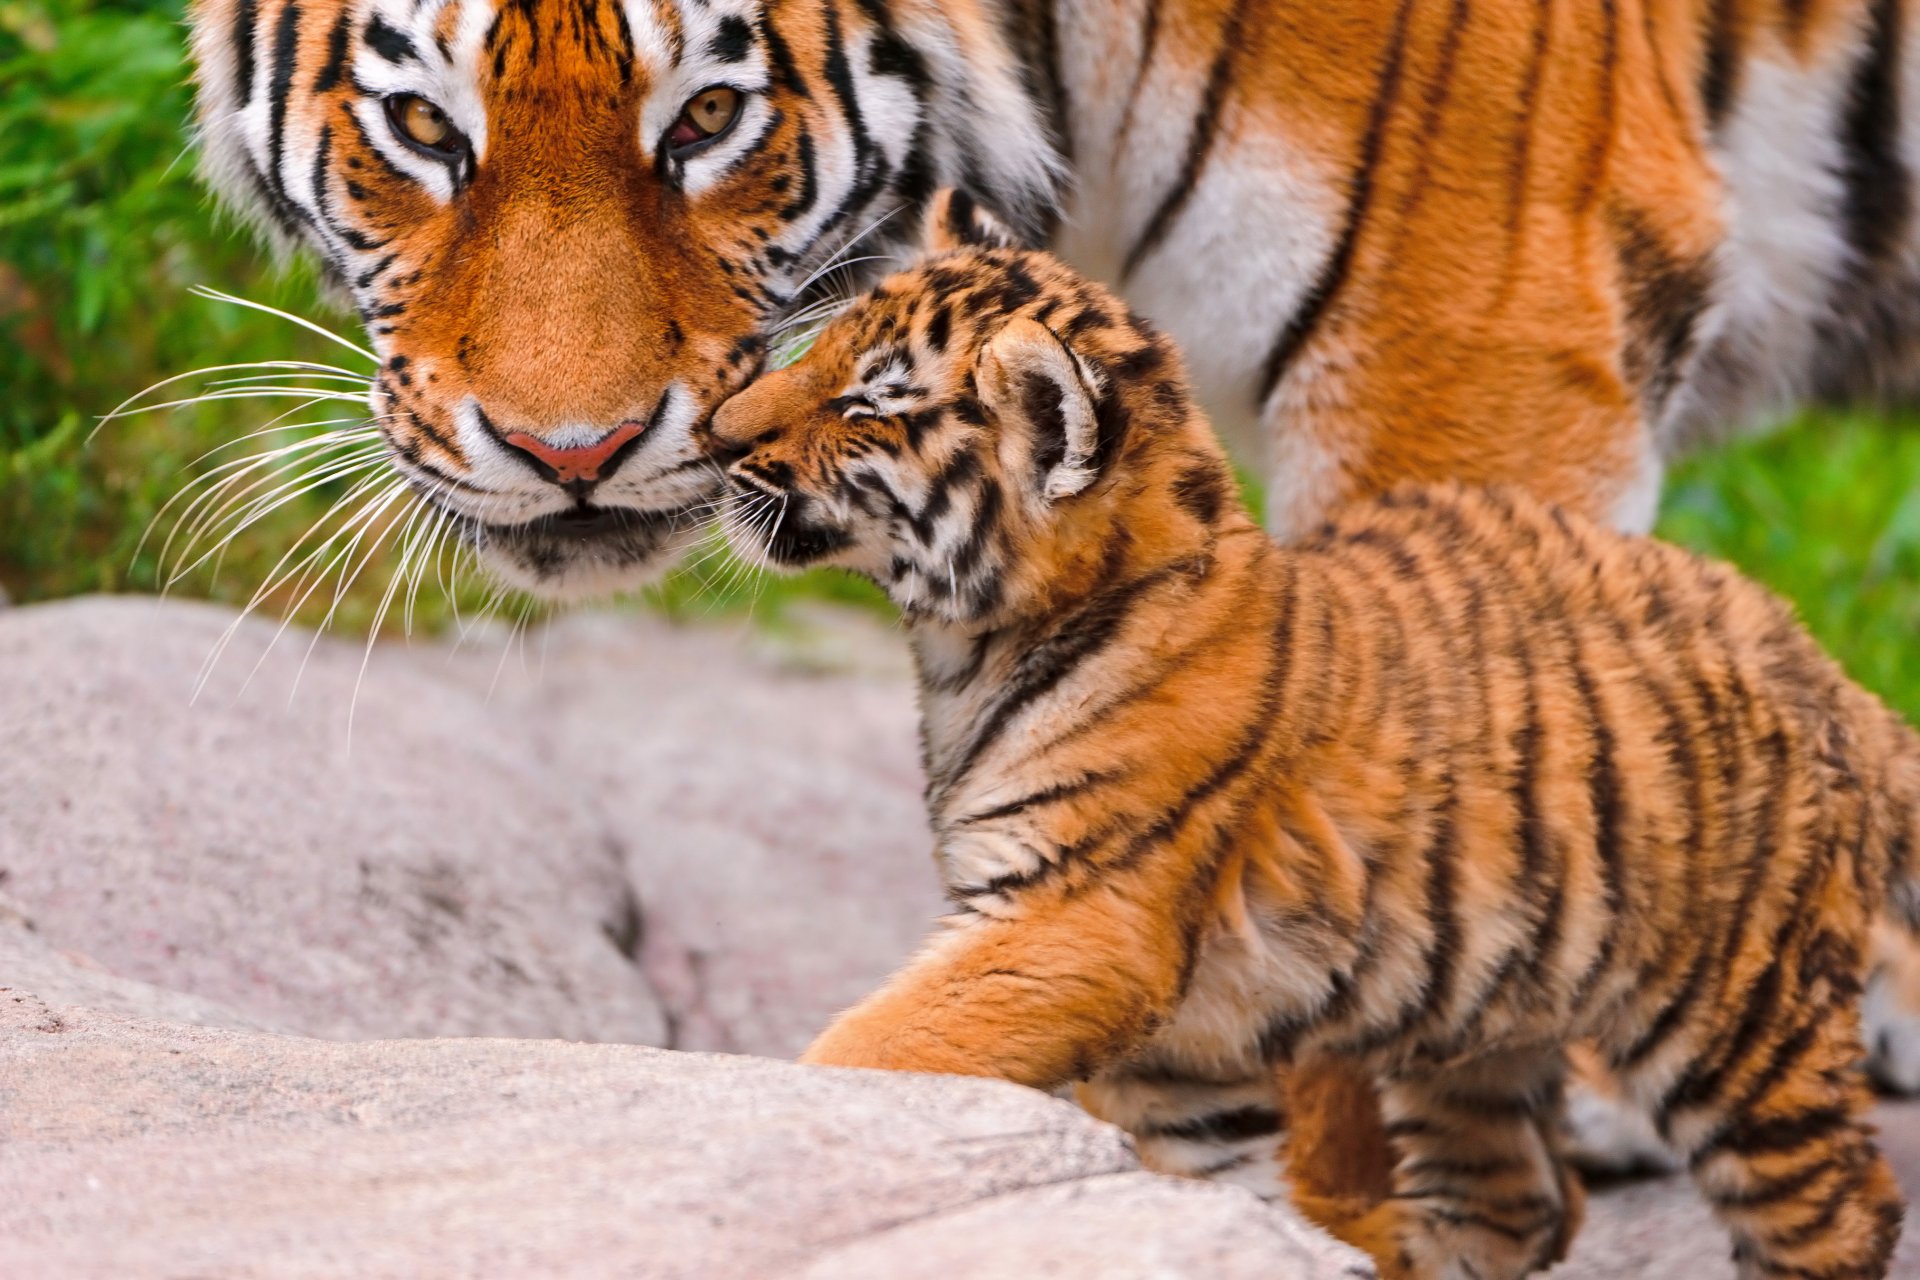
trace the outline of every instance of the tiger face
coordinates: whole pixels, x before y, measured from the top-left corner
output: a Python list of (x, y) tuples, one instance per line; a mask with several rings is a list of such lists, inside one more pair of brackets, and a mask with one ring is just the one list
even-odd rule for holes
[[(549, 595), (609, 591), (644, 581), (692, 538), (699, 509), (719, 493), (719, 475), (695, 441), (714, 406), (749, 380), (823, 266), (893, 214), (918, 207), (943, 171), (962, 163), (932, 140), (956, 95), (1018, 116), (1027, 101), (941, 74), (940, 56), (967, 65), (966, 35), (922, 14), (912, 42), (874, 6), (760, 4), (754, 0), (198, 0), (193, 12), (205, 167), (218, 188), (282, 242), (312, 248), (362, 318), (381, 364), (370, 403), (395, 465), (423, 498), (454, 514), (492, 567), (517, 585)], [(1009, 155), (977, 160), (1035, 208), (1051, 199), (1052, 163), (1020, 139), (1038, 134), (1028, 120), (1009, 120)]]
[[(828, 326), (796, 365), (765, 375), (721, 407), (711, 426), (711, 444), (730, 481), (726, 524), (737, 551), (783, 568), (831, 564), (869, 576), (915, 618), (989, 626), (1048, 608), (1107, 572), (1128, 543), (1149, 549), (1182, 543), (1169, 522), (1210, 524), (1222, 507), (1223, 456), (1190, 400), (1174, 349), (1109, 293), (1045, 254), (1016, 249), (1006, 229), (964, 194), (942, 193), (928, 208), (925, 261), (886, 280)], [(1187, 494), (1179, 482), (1187, 474), (1209, 477), (1209, 493)]]

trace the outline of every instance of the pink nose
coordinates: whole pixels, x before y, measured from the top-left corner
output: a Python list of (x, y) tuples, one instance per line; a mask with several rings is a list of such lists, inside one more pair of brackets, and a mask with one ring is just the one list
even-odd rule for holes
[(556, 483), (598, 482), (602, 469), (615, 454), (646, 429), (646, 423), (629, 419), (594, 443), (570, 448), (556, 448), (526, 432), (515, 432), (504, 435), (504, 441), (530, 455), (545, 469), (550, 470)]

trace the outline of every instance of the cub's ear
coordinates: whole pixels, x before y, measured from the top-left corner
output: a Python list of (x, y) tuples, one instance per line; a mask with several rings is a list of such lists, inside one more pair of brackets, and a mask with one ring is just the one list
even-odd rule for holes
[(1018, 247), (1018, 238), (1009, 226), (964, 190), (944, 187), (929, 199), (923, 219), (923, 243), (929, 253), (939, 253), (971, 247), (1004, 248)]
[(1002, 454), (1022, 452), (1007, 446), (1021, 442), (1039, 496), (1048, 503), (1068, 498), (1086, 489), (1097, 477), (1099, 377), (1052, 332), (1033, 320), (1021, 318), (1009, 322), (984, 346), (975, 377), (982, 402), (1003, 423)]

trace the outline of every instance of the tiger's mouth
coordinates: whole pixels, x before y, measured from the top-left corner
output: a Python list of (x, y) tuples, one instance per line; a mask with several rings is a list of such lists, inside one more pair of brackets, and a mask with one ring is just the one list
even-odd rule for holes
[(517, 523), (480, 523), (470, 527), (470, 540), (485, 563), (509, 584), (547, 598), (609, 595), (639, 587), (659, 577), (698, 540), (709, 519), (709, 502), (698, 502), (657, 510), (589, 502)]

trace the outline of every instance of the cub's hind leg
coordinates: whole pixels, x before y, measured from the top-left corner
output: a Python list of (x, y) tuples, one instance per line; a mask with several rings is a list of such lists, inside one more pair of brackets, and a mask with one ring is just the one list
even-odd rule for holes
[(1891, 1170), (1875, 1147), (1863, 1118), (1871, 1099), (1860, 1065), (1859, 1019), (1852, 1003), (1817, 990), (1790, 992), (1777, 1006), (1791, 1012), (1777, 1027), (1750, 1035), (1719, 1057), (1697, 1062), (1671, 1087), (1661, 1116), (1706, 1198), (1734, 1237), (1734, 1255), (1743, 1280), (1771, 1277), (1814, 1277), (1823, 1280), (1875, 1280), (1886, 1275), (1902, 1221), (1902, 1201)]
[(1557, 1049), (1507, 1052), (1461, 1064), (1399, 1072), (1382, 1080), (1381, 1098), (1386, 1131), (1397, 1158), (1391, 1199), (1356, 1215), (1349, 1202), (1297, 1196), (1301, 1210), (1342, 1239), (1371, 1254), (1385, 1280), (1517, 1280), (1562, 1258), (1581, 1217), (1585, 1196), (1559, 1145), (1565, 1062)]
[(1277, 1085), (1265, 1070), (1242, 1078), (1216, 1079), (1151, 1059), (1116, 1067), (1077, 1087), (1076, 1098), (1090, 1113), (1129, 1131), (1145, 1166), (1165, 1174), (1219, 1181), (1248, 1188), (1271, 1200), (1287, 1192), (1279, 1151), (1283, 1118)]

